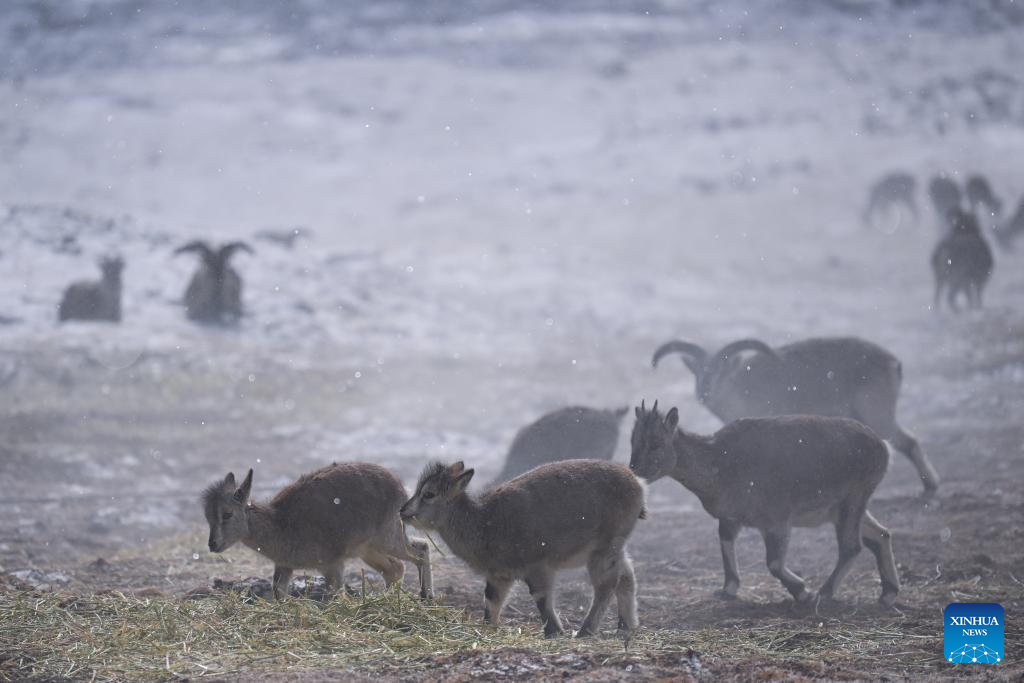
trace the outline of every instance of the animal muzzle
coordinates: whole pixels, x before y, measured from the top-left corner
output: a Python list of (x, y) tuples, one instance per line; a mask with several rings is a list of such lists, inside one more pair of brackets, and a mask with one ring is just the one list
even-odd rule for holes
[(216, 553), (221, 551), (221, 548), (219, 547), (219, 543), (212, 538), (210, 538), (208, 542), (208, 547), (210, 551)]

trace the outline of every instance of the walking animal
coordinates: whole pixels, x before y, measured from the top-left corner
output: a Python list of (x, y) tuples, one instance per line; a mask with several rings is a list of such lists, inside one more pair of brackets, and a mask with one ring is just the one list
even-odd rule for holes
[(1002, 213), (1003, 203), (994, 193), (987, 179), (983, 176), (976, 174), (969, 177), (965, 185), (965, 192), (967, 200), (967, 209), (976, 214), (986, 214), (992, 217), (997, 217)]
[(942, 174), (932, 178), (929, 184), (928, 193), (931, 201), (944, 231), (949, 226), (947, 220), (952, 210), (961, 208), (962, 202), (962, 193), (956, 182)]
[(385, 468), (368, 463), (336, 463), (305, 475), (278, 492), (268, 505), (249, 502), (253, 473), (252, 469), (239, 487), (232, 472), (205, 490), (201, 500), (210, 529), (209, 550), (219, 553), (240, 542), (274, 562), (273, 588), (275, 597), (280, 600), (287, 596), (289, 583), (294, 569), (315, 569), (325, 577), (329, 592), (341, 588), (345, 560), (359, 558), (382, 575), (388, 587), (400, 581), (404, 573), (403, 560), (415, 563), (419, 573), (420, 595), (425, 598), (432, 596), (432, 579), (427, 542), (407, 539), (398, 514), (407, 494), (401, 482)]
[(887, 445), (867, 427), (851, 419), (814, 416), (793, 416), (741, 419), (730, 423), (709, 437), (692, 434), (678, 428), (678, 411), (674, 407), (664, 416), (655, 408), (638, 407), (632, 435), (631, 469), (649, 483), (669, 475), (695, 494), (706, 511), (719, 521), (719, 535), (726, 582), (720, 596), (728, 600), (736, 597), (740, 582), (733, 543), (742, 527), (756, 528), (764, 539), (768, 569), (799, 603), (814, 600), (817, 594), (808, 590), (803, 579), (785, 565), (792, 528), (834, 524), (839, 549), (837, 565), (820, 590), (820, 596), (831, 600), (864, 543), (875, 556), (882, 586), (880, 602), (892, 606), (900, 587), (889, 533), (867, 510), (868, 501), (885, 474), (889, 458)]
[(242, 315), (241, 295), (242, 291), (242, 281), (236, 270), (229, 263), (231, 256), (237, 251), (254, 252), (245, 242), (232, 242), (221, 245), (218, 249), (213, 249), (206, 241), (195, 240), (175, 250), (174, 255), (190, 252), (198, 253), (201, 263), (189, 282), (184, 297), (188, 318), (198, 322), (211, 323), (225, 322), (236, 319)]
[(699, 401), (725, 423), (741, 418), (805, 414), (851, 418), (867, 425), (910, 459), (922, 480), (926, 495), (934, 495), (940, 480), (915, 437), (900, 426), (895, 416), (902, 380), (902, 365), (895, 356), (880, 346), (856, 337), (810, 338), (776, 348), (754, 339), (743, 339), (730, 343), (712, 355), (696, 344), (677, 340), (665, 343), (655, 351), (652, 361), (654, 368), (665, 355), (678, 353), (696, 378), (696, 394)]
[(446, 466), (437, 461), (427, 466), (420, 478), (414, 495), (400, 510), (403, 519), (422, 529), (437, 530), (453, 552), (486, 578), (484, 619), (496, 626), (509, 589), (516, 580), (525, 581), (542, 617), (546, 638), (563, 632), (563, 626), (554, 606), (554, 578), (557, 570), (586, 565), (594, 593), (590, 609), (576, 636), (595, 636), (612, 595), (616, 598), (620, 630), (630, 633), (637, 628), (635, 577), (624, 546), (638, 519), (644, 518), (644, 487), (624, 465), (592, 460), (570, 460), (542, 465), (475, 498), (465, 492), (474, 472), (459, 462)]
[(85, 320), (121, 322), (121, 304), (123, 260), (119, 257), (104, 257), (99, 263), (102, 274), (101, 280), (76, 282), (68, 286), (58, 307), (58, 319), (62, 322), (70, 320)]
[(913, 217), (915, 224), (918, 220), (919, 214), (915, 198), (917, 180), (907, 172), (891, 172), (880, 179), (872, 186), (869, 192), (867, 203), (862, 213), (862, 219), (865, 225), (872, 225), (876, 216), (880, 213), (884, 215), (889, 213), (893, 209), (906, 208)]
[(957, 296), (963, 293), (970, 308), (980, 308), (982, 304), (982, 293), (992, 273), (994, 262), (992, 252), (981, 233), (977, 219), (971, 214), (954, 209), (950, 216), (951, 232), (938, 243), (932, 253), (931, 264), (935, 279), (934, 306), (937, 310), (944, 289), (948, 306), (955, 311), (959, 310)]
[(601, 410), (586, 407), (572, 406), (553, 411), (521, 429), (515, 436), (505, 460), (504, 468), (491, 486), (506, 481), (540, 465), (550, 462), (583, 458), (603, 460), (612, 460), (618, 442), (620, 422), (629, 409)]

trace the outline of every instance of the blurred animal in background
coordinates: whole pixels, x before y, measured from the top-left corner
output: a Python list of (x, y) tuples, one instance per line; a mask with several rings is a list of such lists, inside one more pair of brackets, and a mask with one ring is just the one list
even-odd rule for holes
[(252, 247), (243, 242), (229, 242), (214, 250), (206, 241), (197, 240), (181, 246), (173, 254), (196, 253), (200, 259), (199, 267), (193, 275), (186, 290), (184, 297), (188, 318), (198, 322), (209, 323), (219, 323), (237, 320), (242, 314), (242, 281), (236, 270), (229, 263), (231, 256), (238, 251), (253, 253)]
[(929, 184), (928, 191), (929, 197), (940, 221), (941, 230), (945, 231), (950, 227), (948, 220), (950, 213), (953, 209), (960, 209), (963, 199), (960, 188), (955, 181), (944, 175), (940, 175), (932, 178)]
[(277, 493), (269, 504), (250, 503), (253, 473), (252, 469), (239, 486), (232, 472), (203, 491), (201, 501), (210, 529), (208, 545), (211, 552), (220, 553), (240, 542), (274, 562), (273, 591), (278, 600), (287, 596), (290, 579), (295, 569), (315, 569), (325, 577), (330, 593), (341, 589), (346, 559), (359, 558), (382, 575), (388, 587), (400, 581), (404, 573), (403, 560), (413, 562), (419, 571), (420, 595), (425, 598), (432, 596), (432, 579), (428, 545), (424, 541), (408, 540), (398, 513), (407, 496), (402, 483), (388, 469), (368, 463), (335, 463), (303, 476)]
[(632, 564), (624, 547), (638, 520), (645, 517), (644, 486), (625, 465), (592, 460), (572, 460), (542, 465), (475, 498), (465, 491), (475, 471), (458, 462), (447, 466), (437, 461), (428, 465), (420, 477), (414, 496), (401, 507), (401, 518), (422, 529), (437, 530), (454, 553), (485, 578), (485, 620), (497, 626), (505, 599), (514, 581), (524, 580), (544, 622), (544, 636), (551, 637), (563, 632), (563, 625), (555, 609), (554, 582), (556, 571), (586, 565), (593, 588), (593, 602), (576, 636), (596, 636), (611, 598), (616, 597), (620, 630), (629, 634), (637, 628), (636, 585)]
[(947, 304), (954, 311), (959, 310), (957, 299), (960, 294), (964, 294), (969, 308), (980, 308), (982, 304), (982, 293), (992, 273), (994, 265), (992, 251), (982, 235), (977, 217), (957, 208), (950, 212), (949, 221), (952, 229), (934, 248), (931, 259), (935, 281), (934, 306), (938, 309), (941, 296), (945, 290)]
[(684, 363), (696, 377), (696, 398), (724, 423), (746, 417), (774, 416), (804, 414), (851, 418), (867, 425), (911, 460), (929, 497), (937, 490), (939, 478), (915, 437), (900, 426), (895, 415), (902, 381), (902, 365), (894, 355), (878, 345), (856, 337), (827, 337), (809, 339), (774, 348), (756, 339), (743, 339), (730, 343), (712, 355), (696, 344), (678, 340), (667, 342), (655, 351), (652, 361), (654, 368), (665, 355), (680, 354)]
[(1002, 214), (1003, 202), (994, 193), (987, 179), (978, 173), (969, 177), (965, 185), (965, 192), (967, 200), (967, 209), (973, 213), (997, 218)]
[(864, 544), (875, 556), (882, 587), (880, 602), (891, 606), (898, 595), (900, 585), (889, 532), (867, 510), (868, 501), (886, 473), (889, 460), (888, 447), (875, 433), (858, 422), (849, 419), (806, 415), (740, 419), (730, 423), (709, 437), (695, 435), (678, 428), (678, 409), (672, 408), (663, 418), (655, 405), (653, 409), (637, 408), (631, 443), (630, 469), (649, 483), (669, 475), (697, 495), (706, 511), (719, 521), (719, 538), (725, 573), (724, 589), (718, 594), (725, 599), (735, 599), (740, 582), (734, 544), (741, 527), (756, 528), (765, 540), (767, 567), (799, 603), (815, 601), (816, 593), (807, 589), (804, 580), (785, 566), (792, 527), (816, 527), (830, 522), (834, 527), (838, 543), (838, 562), (820, 591), (820, 597), (831, 599)]
[(1008, 251), (1012, 250), (1014, 241), (1024, 232), (1024, 197), (1022, 197), (1015, 212), (1005, 223), (998, 225), (995, 231), (996, 240), (1003, 249)]
[(915, 223), (919, 220), (919, 213), (915, 198), (917, 184), (914, 177), (908, 173), (902, 172), (893, 172), (884, 176), (873, 185), (869, 192), (867, 203), (862, 213), (862, 219), (865, 225), (874, 225), (878, 216), (886, 217), (895, 210), (906, 209), (913, 218)]
[(84, 281), (74, 283), (67, 287), (58, 308), (58, 321), (83, 320), (121, 322), (122, 273), (124, 266), (123, 258), (117, 257), (103, 257), (99, 262), (102, 278), (98, 281)]
[(626, 407), (615, 410), (602, 410), (577, 406), (570, 406), (548, 413), (520, 430), (516, 435), (507, 454), (502, 472), (489, 486), (493, 486), (513, 478), (540, 465), (551, 462), (574, 459), (612, 460), (618, 442), (620, 421), (628, 411)]

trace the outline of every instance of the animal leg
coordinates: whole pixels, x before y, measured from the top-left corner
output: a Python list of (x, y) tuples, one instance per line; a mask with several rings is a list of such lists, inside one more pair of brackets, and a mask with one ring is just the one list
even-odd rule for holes
[(540, 613), (544, 627), (544, 634), (547, 639), (563, 633), (563, 627), (554, 606), (554, 573), (546, 568), (542, 568), (532, 573), (526, 579), (527, 585)]
[(880, 597), (880, 602), (885, 605), (890, 606), (894, 603), (900, 589), (900, 582), (893, 553), (891, 535), (888, 529), (883, 526), (875, 519), (871, 513), (866, 511), (863, 518), (861, 527), (863, 543), (875, 556), (882, 585), (882, 593)]
[(408, 539), (401, 523), (396, 523), (395, 532), (380, 549), (386, 554), (399, 559), (411, 562), (417, 567), (420, 590), (420, 597), (426, 599), (433, 597), (432, 576), (429, 547), (425, 541)]
[(814, 592), (807, 590), (803, 579), (785, 566), (785, 558), (787, 553), (791, 529), (787, 527), (761, 531), (765, 543), (767, 565), (770, 573), (778, 579), (791, 594), (797, 602), (806, 602), (815, 598)]
[(838, 549), (838, 559), (835, 568), (820, 590), (820, 595), (826, 598), (832, 598), (837, 588), (849, 571), (853, 562), (861, 549), (861, 520), (864, 515), (866, 503), (859, 502), (854, 504), (849, 504), (840, 509), (835, 525)]
[(274, 569), (273, 581), (272, 583), (274, 595), (277, 600), (282, 600), (288, 596), (288, 588), (293, 572), (293, 568), (276, 565)]
[(958, 313), (960, 309), (956, 299), (961, 287), (957, 284), (952, 284), (948, 287), (947, 294), (947, 303), (949, 307), (953, 312)]
[(493, 625), (498, 625), (502, 609), (509, 590), (512, 584), (511, 580), (490, 575), (487, 579), (485, 589), (485, 605), (484, 620)]
[(939, 485), (939, 477), (933, 466), (925, 455), (917, 439), (910, 433), (902, 429), (899, 425), (894, 423), (891, 429), (887, 432), (881, 432), (893, 445), (899, 451), (909, 458), (916, 469), (925, 489), (924, 495), (929, 497), (935, 494)]
[(631, 560), (626, 556), (623, 560), (618, 582), (615, 591), (617, 608), (619, 617), (617, 630), (629, 632), (636, 630), (638, 626), (636, 595), (636, 580)]
[(719, 537), (725, 575), (725, 583), (723, 589), (716, 594), (723, 599), (731, 600), (736, 598), (740, 582), (735, 552), (735, 541), (741, 527), (738, 523), (724, 519), (719, 521)]
[(334, 565), (323, 568), (323, 572), (327, 585), (327, 595), (332, 596), (340, 590), (343, 590), (343, 580), (344, 562), (342, 561)]
[(361, 558), (364, 562), (383, 576), (386, 586), (389, 587), (401, 582), (405, 570), (405, 566), (401, 561), (386, 553), (374, 548), (370, 548), (363, 554)]
[(594, 636), (599, 633), (601, 621), (618, 584), (622, 569), (622, 563), (626, 560), (624, 550), (620, 549), (610, 552), (606, 549), (592, 554), (587, 564), (588, 571), (594, 592), (590, 608), (577, 634), (577, 638)]

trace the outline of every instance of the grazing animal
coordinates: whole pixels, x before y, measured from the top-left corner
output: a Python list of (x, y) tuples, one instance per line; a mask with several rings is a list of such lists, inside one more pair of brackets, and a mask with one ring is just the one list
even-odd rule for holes
[(969, 211), (976, 213), (986, 213), (990, 216), (997, 217), (1002, 213), (1003, 202), (995, 195), (987, 179), (983, 176), (975, 174), (969, 177), (965, 185), (965, 192)]
[(936, 212), (943, 224), (944, 229), (949, 227), (947, 221), (952, 210), (961, 208), (962, 202), (962, 192), (955, 181), (943, 175), (933, 177), (929, 184), (928, 193)]
[(99, 263), (102, 274), (101, 280), (76, 282), (67, 287), (58, 308), (58, 317), (61, 322), (72, 320), (85, 320), (121, 322), (121, 310), (122, 274), (125, 262), (119, 257), (105, 257)]
[(459, 462), (446, 466), (438, 461), (428, 465), (420, 477), (415, 494), (400, 510), (403, 519), (422, 529), (437, 530), (453, 552), (486, 578), (484, 619), (496, 626), (509, 589), (516, 580), (525, 581), (542, 617), (546, 638), (564, 632), (554, 605), (554, 576), (559, 569), (586, 565), (594, 591), (593, 602), (576, 636), (595, 636), (612, 595), (616, 597), (620, 630), (631, 632), (637, 628), (635, 577), (624, 546), (638, 519), (644, 518), (644, 487), (624, 465), (592, 460), (570, 460), (542, 465), (475, 498), (465, 492), (474, 472)]
[(237, 272), (229, 263), (230, 257), (237, 251), (253, 252), (252, 248), (244, 242), (232, 242), (221, 245), (218, 249), (214, 249), (207, 243), (201, 240), (195, 240), (175, 250), (174, 255), (190, 252), (198, 253), (200, 260), (200, 265), (188, 284), (184, 297), (188, 318), (198, 322), (209, 323), (218, 323), (238, 319), (242, 314), (242, 281)]
[(1012, 249), (1013, 243), (1021, 233), (1024, 233), (1024, 198), (1022, 198), (1014, 214), (1002, 225), (995, 231), (996, 239), (1002, 248), (1008, 251)]
[(382, 574), (388, 587), (400, 581), (404, 573), (403, 560), (415, 563), (419, 573), (420, 595), (425, 598), (432, 596), (432, 579), (427, 542), (407, 539), (398, 514), (407, 494), (400, 481), (384, 467), (366, 463), (336, 463), (304, 475), (278, 492), (268, 505), (249, 502), (253, 473), (252, 469), (239, 487), (232, 473), (207, 488), (202, 495), (201, 501), (210, 527), (209, 550), (219, 553), (240, 542), (274, 562), (273, 588), (275, 597), (280, 600), (287, 596), (289, 583), (294, 569), (315, 569), (325, 577), (330, 592), (341, 588), (345, 560), (359, 557), (369, 566)]
[(902, 172), (892, 172), (879, 179), (870, 189), (866, 206), (862, 213), (862, 219), (865, 225), (872, 225), (876, 216), (880, 213), (887, 214), (894, 208), (898, 209), (902, 207), (906, 208), (917, 223), (919, 215), (915, 197), (917, 183), (914, 177), (908, 173)]
[(583, 458), (602, 460), (612, 460), (618, 442), (620, 422), (629, 408), (613, 410), (600, 410), (584, 407), (574, 406), (560, 409), (547, 414), (536, 421), (522, 428), (516, 435), (507, 454), (503, 470), (491, 486), (513, 478), (537, 466), (550, 462)]
[[(926, 496), (938, 490), (939, 478), (914, 436), (900, 426), (895, 416), (902, 380), (902, 365), (895, 356), (880, 346), (856, 337), (810, 338), (774, 349), (755, 339), (743, 339), (728, 344), (712, 356), (700, 346), (686, 341), (671, 341), (657, 348), (652, 359), (653, 367), (667, 354), (679, 353), (696, 378), (696, 393), (699, 401), (725, 423), (741, 418), (805, 414), (850, 418), (861, 422), (889, 441), (912, 461), (923, 483)], [(743, 354), (751, 351), (755, 353), (744, 359)]]
[(868, 501), (885, 474), (889, 458), (887, 445), (867, 427), (851, 419), (814, 416), (793, 416), (741, 419), (730, 423), (711, 436), (699, 436), (678, 428), (678, 410), (674, 407), (664, 417), (654, 408), (637, 407), (633, 431), (630, 468), (649, 483), (666, 476), (672, 477), (696, 495), (707, 512), (719, 521), (719, 537), (726, 578), (720, 597), (735, 599), (740, 582), (733, 543), (742, 527), (757, 528), (765, 542), (767, 567), (799, 603), (815, 599), (802, 578), (787, 568), (785, 561), (792, 528), (834, 524), (839, 548), (837, 565), (820, 590), (821, 597), (831, 599), (861, 549), (862, 541), (875, 556), (882, 586), (880, 602), (892, 606), (900, 587), (889, 533), (867, 510)]
[(994, 262), (992, 252), (981, 233), (977, 219), (971, 214), (954, 208), (950, 216), (951, 231), (934, 248), (931, 258), (931, 264), (935, 279), (934, 305), (937, 310), (944, 289), (948, 306), (955, 311), (959, 310), (956, 297), (963, 292), (969, 307), (980, 308), (982, 304), (982, 293), (992, 273)]

